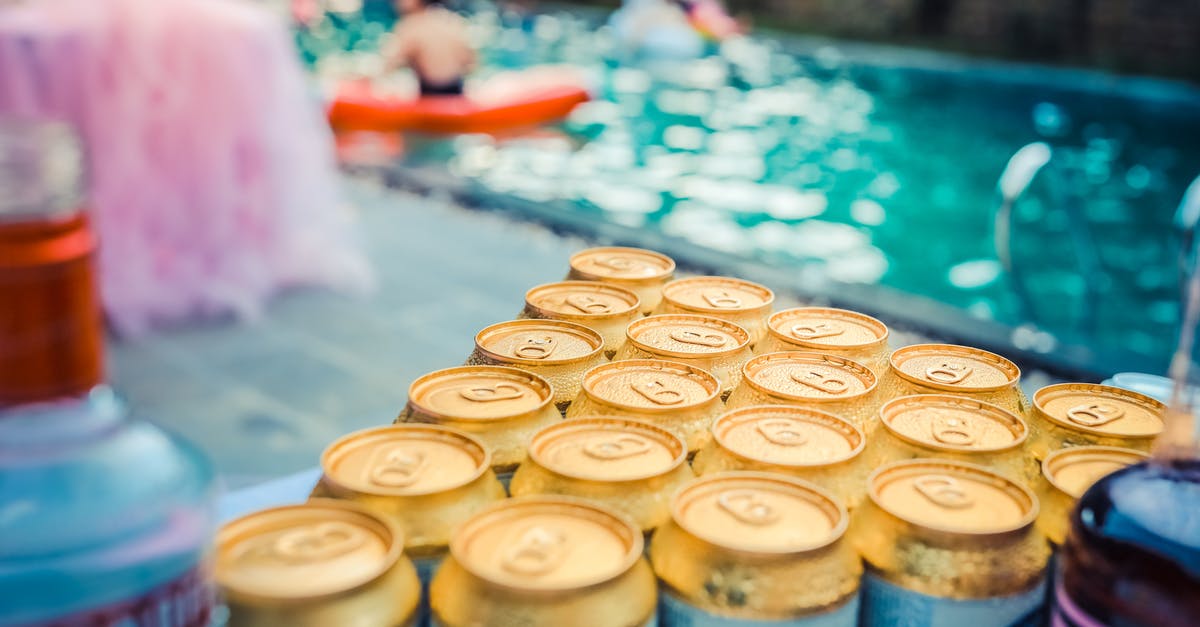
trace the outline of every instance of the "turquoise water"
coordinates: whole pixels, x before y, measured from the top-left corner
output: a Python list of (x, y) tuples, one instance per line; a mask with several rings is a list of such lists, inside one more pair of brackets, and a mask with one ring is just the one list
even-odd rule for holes
[[(726, 45), (702, 60), (636, 66), (619, 62), (610, 36), (587, 19), (567, 15), (541, 16), (522, 26), (505, 27), (495, 14), (484, 11), (471, 18), (485, 56), (484, 71), (545, 63), (572, 63), (593, 73), (601, 96), (575, 113), (560, 135), (501, 140), (465, 136), (407, 157), (415, 161), (448, 158), (450, 170), (503, 194), (539, 201), (569, 201), (573, 211), (690, 240), (699, 245), (851, 283), (878, 283), (954, 305), (978, 317), (1015, 325), (1033, 324), (1064, 341), (1144, 356), (1164, 369), (1178, 328), (1177, 243), (1170, 220), (1186, 186), (1200, 171), (1200, 91), (1152, 81), (1132, 81), (1091, 74), (983, 64), (933, 55), (756, 38)], [(1055, 153), (1050, 165), (1015, 207), (1014, 259), (1031, 306), (1023, 306), (1015, 284), (997, 262), (991, 238), (997, 178), (1014, 151), (1031, 141), (1046, 141)], [(299, 36), (302, 48), (322, 73), (334, 58), (343, 66), (366, 58), (329, 53), (331, 49), (371, 51), (386, 19), (345, 14)], [(1101, 266), (1082, 274), (1069, 235), (1081, 227), (1093, 234)], [(1073, 202), (1087, 223), (1073, 222), (1065, 209)]]

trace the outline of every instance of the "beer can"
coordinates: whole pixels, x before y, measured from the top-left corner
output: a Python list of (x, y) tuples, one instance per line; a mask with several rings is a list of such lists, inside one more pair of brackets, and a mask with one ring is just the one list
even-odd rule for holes
[(640, 301), (635, 292), (613, 285), (591, 281), (564, 281), (536, 286), (526, 293), (524, 309), (518, 317), (522, 319), (544, 319), (574, 322), (592, 329), (603, 338), (605, 357), (610, 359), (625, 342), (625, 332), (629, 323), (641, 316)]
[(611, 362), (594, 368), (585, 374), (580, 395), (567, 411), (566, 419), (599, 416), (617, 416), (643, 420), (664, 428), (682, 439), (687, 445), (690, 457), (710, 440), (709, 424), (722, 412), (719, 382), (711, 373), (691, 365), (661, 360), (625, 360)]
[(1041, 532), (1055, 545), (1061, 545), (1065, 538), (1070, 524), (1068, 517), (1079, 497), (1094, 483), (1105, 476), (1120, 469), (1146, 460), (1149, 456), (1142, 451), (1106, 446), (1077, 446), (1058, 450), (1048, 454), (1041, 464), (1041, 473), (1035, 485), (1041, 509), (1037, 524)]
[(433, 624), (443, 627), (463, 627), (481, 625), (520, 625), (526, 627), (558, 627), (581, 625), (600, 627), (628, 627), (654, 624), (656, 594), (654, 576), (643, 555), (643, 534), (630, 520), (590, 503), (565, 497), (538, 496), (513, 499), (491, 507), (457, 528), (451, 541), (450, 554), (434, 578), (431, 588)]
[(412, 625), (417, 606), (420, 586), (413, 565), (403, 553), (404, 535), (398, 526), (355, 503), (316, 498), (306, 504), (266, 509), (228, 523), (217, 533), (214, 573), (229, 612), (227, 625), (231, 627), (325, 627), (331, 625)]
[(451, 529), (488, 504), (505, 498), (505, 491), (492, 470), (490, 453), (478, 439), (457, 430), (435, 425), (404, 424), (367, 429), (344, 436), (327, 447), (321, 457), (323, 473), (312, 495), (352, 501), (396, 523), (404, 531), (405, 553), (413, 561), (422, 585), (422, 601), (416, 624), (427, 624), (428, 603), (427, 590), (434, 569), (448, 551)]
[(513, 497), (542, 494), (571, 496), (589, 501), (630, 518), (644, 532), (650, 532), (669, 518), (668, 502), (663, 496), (672, 494), (695, 475), (686, 462), (687, 449), (682, 439), (670, 432), (652, 424), (630, 419), (609, 417), (572, 419), (544, 428), (535, 435), (529, 446), (528, 456), (514, 475), (511, 488)]
[(711, 429), (714, 438), (694, 457), (693, 468), (701, 476), (733, 470), (753, 470), (783, 474), (809, 481), (832, 493), (844, 507), (855, 508), (865, 496), (866, 479), (871, 469), (863, 453), (866, 442), (863, 432), (848, 421), (828, 413), (809, 408), (781, 405), (746, 406), (727, 412), (714, 422)]
[(1040, 388), (1034, 395), (1034, 409), (1031, 413), (1032, 436), (1030, 450), (1035, 459), (1042, 460), (1050, 453), (1061, 448), (1089, 445), (1112, 446), (1149, 452), (1155, 439), (1164, 429), (1165, 404), (1145, 395), (1120, 388), (1101, 385), (1080, 383), (1065, 383)]
[(575, 323), (552, 320), (515, 320), (487, 326), (475, 336), (475, 348), (466, 365), (496, 365), (516, 368), (539, 375), (550, 382), (554, 393), (553, 400), (560, 412), (565, 412), (566, 408), (579, 392), (582, 375), (591, 368), (604, 362), (603, 339), (592, 329)]
[(614, 360), (637, 359), (663, 359), (696, 366), (713, 374), (721, 384), (722, 395), (726, 397), (740, 381), (742, 366), (752, 357), (749, 345), (749, 334), (738, 325), (716, 318), (688, 314), (676, 315), (665, 314), (652, 316), (632, 322), (627, 329), (626, 345), (615, 355)]
[(1023, 485), (973, 464), (949, 460), (918, 459), (891, 463), (877, 469), (868, 480), (868, 498), (855, 513), (850, 533), (866, 564), (861, 622), (865, 627), (909, 624), (936, 627), (1034, 625), (1043, 607), (1049, 546), (1034, 525), (1039, 506), (1032, 492)]
[(756, 347), (756, 354), (786, 351), (807, 351), (840, 356), (863, 363), (879, 377), (888, 367), (888, 347), (889, 329), (884, 323), (870, 316), (849, 310), (819, 307), (801, 307), (776, 312), (768, 318), (767, 335)]
[(870, 437), (879, 405), (876, 378), (869, 368), (855, 361), (832, 355), (791, 351), (760, 355), (749, 360), (743, 368), (743, 380), (728, 398), (727, 409), (734, 409), (755, 405), (793, 405), (815, 409), (836, 415), (852, 423)]
[(772, 308), (774, 293), (767, 287), (740, 279), (716, 276), (701, 276), (672, 281), (663, 286), (663, 300), (655, 312), (669, 314), (695, 314), (719, 318), (743, 327), (750, 335), (752, 345), (762, 340), (766, 334), (767, 320)]
[(884, 400), (918, 394), (951, 394), (969, 397), (1002, 407), (1020, 416), (1027, 416), (1030, 403), (1019, 387), (1020, 370), (1013, 362), (996, 354), (976, 348), (943, 344), (919, 344), (896, 349), (890, 357), (890, 368), (882, 374), (881, 393)]
[(848, 514), (829, 494), (804, 481), (780, 475), (752, 472), (732, 472), (706, 476), (684, 487), (671, 501), (671, 520), (658, 530), (650, 545), (650, 558), (660, 582), (659, 623), (664, 627), (694, 626), (713, 627), (779, 626), (828, 627), (854, 627), (858, 613), (858, 595), (863, 564), (845, 536)]
[(643, 315), (648, 315), (661, 303), (663, 286), (673, 278), (676, 266), (675, 261), (666, 255), (645, 249), (621, 247), (601, 247), (580, 251), (570, 258), (570, 270), (567, 276), (568, 280), (600, 281), (628, 289), (639, 296)]
[(395, 422), (438, 424), (459, 429), (477, 437), (491, 451), (493, 470), (506, 487), (514, 469), (524, 457), (529, 439), (542, 427), (560, 421), (561, 416), (552, 403), (552, 387), (546, 380), (534, 374), (513, 368), (498, 366), (464, 366), (435, 371), (416, 379), (409, 388), (408, 402)]
[(1026, 422), (1006, 409), (969, 398), (950, 395), (913, 395), (890, 400), (880, 408), (880, 426), (867, 448), (866, 456), (873, 467), (899, 460), (918, 458), (952, 459), (976, 464), (1030, 486), (1038, 473), (1037, 464), (1024, 449), (1029, 433)]

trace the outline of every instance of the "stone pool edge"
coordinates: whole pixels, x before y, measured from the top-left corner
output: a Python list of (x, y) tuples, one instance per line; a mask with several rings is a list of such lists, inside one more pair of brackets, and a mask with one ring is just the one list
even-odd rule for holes
[(775, 268), (758, 261), (698, 246), (686, 240), (623, 225), (600, 221), (573, 211), (568, 201), (536, 202), (490, 191), (481, 185), (437, 167), (386, 166), (380, 169), (371, 168), (386, 186), (426, 194), (445, 194), (464, 208), (502, 213), (514, 220), (541, 224), (556, 232), (577, 236), (603, 244), (616, 244), (656, 249), (675, 258), (682, 268), (708, 273), (730, 274), (761, 283), (804, 300), (865, 312), (901, 329), (910, 330), (941, 341), (971, 345), (1004, 355), (1025, 369), (1037, 369), (1065, 379), (1098, 382), (1117, 372), (1137, 371), (1159, 374), (1161, 369), (1145, 357), (1128, 351), (1097, 351), (1085, 345), (1061, 343), (1047, 353), (1021, 345), (1013, 336), (1029, 336), (1028, 331), (993, 321), (975, 318), (952, 306), (885, 286), (844, 283), (832, 280), (802, 266), (795, 268)]

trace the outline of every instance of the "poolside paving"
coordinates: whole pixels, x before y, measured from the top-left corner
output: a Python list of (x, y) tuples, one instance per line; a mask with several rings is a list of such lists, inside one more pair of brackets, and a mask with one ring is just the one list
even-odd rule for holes
[[(346, 177), (347, 199), (362, 217), (367, 249), (378, 273), (379, 289), (371, 296), (357, 297), (317, 289), (289, 291), (276, 298), (264, 319), (248, 323), (228, 320), (202, 322), (160, 331), (135, 341), (113, 340), (108, 349), (113, 380), (138, 414), (180, 433), (206, 450), (229, 487), (238, 487), (313, 466), (329, 441), (353, 430), (390, 423), (405, 402), (408, 383), (425, 372), (461, 364), (473, 348), (473, 336), (481, 327), (517, 316), (527, 288), (563, 278), (571, 252), (599, 243), (557, 233), (537, 224), (514, 220), (506, 215), (458, 206), (446, 200), (387, 188), (372, 179)], [(913, 334), (894, 332), (892, 342), (898, 346), (921, 340)], [(1046, 376), (1028, 372), (1027, 390), (1046, 383)], [(796, 300), (780, 294), (779, 308), (796, 305)]]
[(485, 325), (514, 317), (521, 308), (524, 291), (535, 284), (562, 279), (570, 253), (586, 245), (580, 240), (561, 237), (541, 227), (407, 193), (388, 190), (369, 181), (347, 179), (347, 197), (361, 214), (368, 251), (378, 272), (379, 289), (365, 298), (318, 290), (298, 290), (279, 295), (263, 320), (247, 323), (228, 320), (203, 322), (164, 330), (134, 341), (113, 340), (109, 349), (112, 378), (140, 415), (158, 422), (196, 442), (209, 453), (230, 486), (238, 486), (314, 465), (322, 448), (335, 437), (360, 428), (389, 423), (402, 407), (410, 380), (429, 371), (461, 364), (473, 347), (473, 335)]

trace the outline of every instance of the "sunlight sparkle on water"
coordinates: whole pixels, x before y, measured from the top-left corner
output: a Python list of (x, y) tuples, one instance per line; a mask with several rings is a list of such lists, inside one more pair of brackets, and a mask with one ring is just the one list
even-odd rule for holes
[(950, 268), (948, 275), (949, 282), (959, 288), (964, 289), (976, 289), (987, 286), (998, 279), (1003, 270), (999, 262), (993, 259), (979, 259), (960, 263)]

